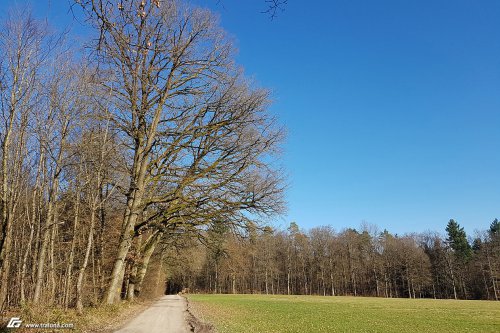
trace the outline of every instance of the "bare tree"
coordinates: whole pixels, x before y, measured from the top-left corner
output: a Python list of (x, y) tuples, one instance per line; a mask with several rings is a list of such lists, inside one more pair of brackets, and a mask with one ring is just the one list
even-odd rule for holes
[(76, 287), (76, 310), (81, 313), (83, 310), (83, 284), (86, 270), (90, 259), (90, 255), (94, 242), (94, 238), (96, 223), (100, 206), (113, 194), (113, 188), (104, 198), (101, 194), (106, 178), (106, 174), (110, 164), (106, 162), (113, 156), (113, 147), (110, 143), (110, 138), (109, 123), (104, 123), (102, 127), (94, 128), (88, 133), (80, 146), (81, 162), (84, 165), (83, 176), (86, 185), (85, 194), (88, 202), (89, 220), (88, 233), (84, 253), (84, 257), (79, 269)]
[[(49, 254), (50, 273), (55, 275), (53, 265), (54, 238), (60, 225), (58, 200), (60, 192), (60, 184), (69, 160), (69, 150), (70, 142), (81, 125), (81, 118), (86, 108), (81, 90), (81, 78), (67, 60), (70, 55), (62, 52), (53, 62), (48, 75), (42, 83), (44, 91), (40, 111), (37, 117), (41, 120), (37, 131), (43, 152), (47, 156), (45, 169), (46, 173), (45, 177), (47, 184), (45, 196), (47, 201), (46, 215), (41, 230), (41, 244), (38, 256), (37, 269), (33, 302), (38, 303), (41, 299), (42, 286), (44, 279), (45, 264), (48, 250)], [(55, 278), (51, 277), (53, 288), (55, 288)]]
[[(99, 30), (96, 48), (101, 69), (109, 79), (103, 81), (103, 89), (109, 90), (114, 108), (110, 117), (111, 123), (119, 133), (128, 152), (131, 162), (126, 169), (130, 182), (125, 193), (127, 203), (123, 218), (121, 239), (105, 301), (112, 304), (119, 294), (125, 270), (125, 260), (137, 232), (154, 223), (203, 225), (215, 218), (214, 214), (223, 217), (235, 216), (235, 212), (244, 209), (269, 213), (281, 204), (279, 198), (281, 191), (279, 178), (262, 161), (261, 156), (273, 152), (282, 134), (275, 130), (272, 118), (266, 115), (267, 91), (252, 89), (244, 80), (239, 70), (233, 65), (231, 44), (217, 25), (213, 16), (205, 10), (189, 9), (175, 1), (130, 1), (116, 4), (112, 1), (101, 0), (82, 4), (94, 26)], [(145, 210), (154, 210), (143, 222), (138, 219)], [(238, 219), (244, 219), (244, 215), (239, 214)]]
[[(96, 32), (95, 47), (88, 61), (78, 58), (81, 54), (48, 33), (47, 27), (24, 13), (8, 20), (0, 33), (0, 47), (5, 56), (0, 59), (1, 144), (0, 201), (1, 224), (0, 245), (0, 293), (2, 305), (19, 305), (26, 302), (76, 308), (81, 313), (88, 302), (114, 302), (121, 293), (131, 299), (145, 289), (150, 263), (158, 270), (157, 263), (184, 239), (207, 242), (206, 231), (219, 224), (234, 232), (253, 235), (252, 266), (248, 278), (232, 269), (232, 290), (258, 290), (260, 276), (265, 276), (266, 291), (274, 292), (277, 269), (268, 269), (260, 263), (255, 239), (260, 231), (259, 221), (282, 212), (284, 181), (276, 162), (283, 133), (268, 110), (269, 92), (254, 86), (234, 63), (232, 44), (208, 11), (188, 7), (175, 1), (102, 1), (79, 2)], [(221, 290), (229, 270), (221, 265), (216, 274), (216, 290)], [(304, 258), (301, 274), (310, 293), (310, 278)]]
[(44, 47), (47, 36), (46, 28), (34, 20), (28, 11), (10, 14), (0, 32), (0, 52), (3, 56), (0, 60), (0, 103), (1, 121), (0, 126), (1, 162), (0, 179), (1, 183), (0, 208), (1, 221), (0, 246), (0, 307), (4, 304), (9, 286), (8, 279), (10, 272), (10, 263), (9, 256), (12, 244), (12, 232), (19, 201), (23, 174), (25, 170), (27, 157), (29, 136), (28, 131), (29, 122), (33, 114), (33, 107), (37, 100), (36, 89), (42, 65), (47, 51)]

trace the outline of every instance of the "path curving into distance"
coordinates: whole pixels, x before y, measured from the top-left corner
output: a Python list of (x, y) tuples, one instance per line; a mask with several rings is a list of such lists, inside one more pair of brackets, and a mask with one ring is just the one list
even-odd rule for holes
[(161, 297), (162, 298), (132, 320), (127, 325), (114, 333), (188, 333), (189, 331), (188, 327), (187, 327), (185, 315), (187, 306), (184, 298), (178, 295), (169, 295)]

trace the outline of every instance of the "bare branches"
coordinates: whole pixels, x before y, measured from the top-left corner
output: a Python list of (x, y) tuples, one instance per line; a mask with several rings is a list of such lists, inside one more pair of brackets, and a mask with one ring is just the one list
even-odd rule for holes
[[(174, 0), (83, 0), (75, 2), (85, 15), (86, 22), (95, 29), (94, 50), (85, 61), (78, 60), (64, 47), (55, 48), (43, 27), (30, 18), (0, 30), (0, 45), (6, 56), (0, 59), (0, 124), (1, 172), (0, 211), (2, 218), (0, 268), (2, 276), (2, 300), (8, 291), (13, 304), (22, 301), (58, 303), (66, 307), (75, 306), (80, 312), (91, 296), (94, 304), (101, 301), (112, 303), (118, 298), (124, 284), (129, 300), (138, 292), (156, 245), (169, 237), (201, 237), (204, 230), (217, 223), (236, 229), (255, 224), (264, 219), (282, 213), (284, 187), (281, 172), (274, 165), (284, 133), (269, 111), (269, 91), (252, 86), (234, 62), (232, 43), (209, 11), (190, 7)], [(4, 244), (14, 233), (23, 235), (29, 229), (28, 236), (16, 241), (14, 253)], [(4, 265), (5, 260), (14, 264), (19, 276), (10, 277)], [(88, 296), (87, 277), (92, 266), (92, 295)], [(16, 281), (22, 281), (20, 290), (3, 287)], [(66, 251), (70, 252), (68, 262), (64, 261)]]
[(130, 184), (126, 193), (127, 207), (125, 211), (120, 245), (106, 299), (108, 303), (113, 302), (121, 279), (123, 261), (133, 241), (131, 235), (152, 228), (168, 228), (172, 225), (185, 225), (200, 226), (211, 223), (218, 215), (228, 221), (243, 218), (243, 213), (271, 215), (280, 211), (279, 187), (271, 189), (280, 182), (270, 181), (264, 161), (273, 154), (282, 137), (279, 129), (274, 128), (274, 120), (267, 114), (268, 94), (266, 90), (252, 89), (232, 60), (233, 48), (212, 14), (205, 10), (188, 7), (176, 1), (125, 1), (116, 3), (108, 0), (94, 0), (80, 3), (92, 24), (99, 32), (96, 57), (100, 70), (106, 73), (101, 86), (110, 93), (111, 111), (109, 117), (130, 157), (127, 167)]
[[(269, 16), (271, 20), (272, 20), (277, 17), (279, 13), (284, 11), (287, 4), (288, 4), (288, 0), (264, 0), (265, 6), (266, 4), (266, 9), (260, 12), (263, 14), (265, 14)], [(225, 7), (222, 0), (217, 0), (216, 3), (218, 5), (225, 9)]]
[(284, 11), (286, 6), (288, 2), (288, 0), (265, 0), (265, 2), (268, 6), (268, 8), (261, 13), (267, 14), (270, 16), (271, 20), (277, 17), (279, 13)]

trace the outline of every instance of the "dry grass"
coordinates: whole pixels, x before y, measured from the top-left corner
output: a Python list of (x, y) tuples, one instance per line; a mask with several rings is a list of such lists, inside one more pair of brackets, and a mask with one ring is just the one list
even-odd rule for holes
[[(52, 308), (48, 309), (41, 306), (31, 306), (27, 305), (16, 311), (11, 311), (4, 317), (19, 317), (23, 321), (23, 325), (27, 323), (54, 323), (67, 324), (72, 323), (75, 329), (33, 329), (23, 328), (15, 329), (15, 333), (36, 332), (71, 332), (106, 333), (113, 332), (125, 324), (152, 304), (152, 301), (135, 301), (133, 302), (122, 302), (118, 304), (85, 308), (84, 313), (80, 315), (73, 309)], [(11, 333), (14, 330), (4, 330)]]

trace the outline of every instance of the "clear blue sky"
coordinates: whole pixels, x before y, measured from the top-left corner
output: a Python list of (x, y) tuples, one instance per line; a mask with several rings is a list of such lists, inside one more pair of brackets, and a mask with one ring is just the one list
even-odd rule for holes
[[(197, 0), (220, 13), (222, 25), (234, 36), (239, 50), (238, 61), (258, 83), (273, 90), (275, 102), (272, 108), (289, 131), (283, 159), (289, 174), (290, 187), (287, 195), (289, 206), (287, 216), (277, 222), (283, 226), (294, 220), (303, 228), (329, 224), (338, 230), (344, 227), (358, 227), (363, 220), (395, 233), (430, 230), (443, 231), (448, 220), (453, 217), (471, 234), (474, 229), (486, 229), (493, 218), (500, 217), (500, 0), (421, 0), (417, 1), (373, 0), (289, 1), (285, 11), (272, 21), (260, 12), (265, 7), (264, 0), (229, 1)], [(35, 6), (37, 15), (50, 15), (59, 20), (52, 25), (70, 22), (64, 16), (68, 0), (44, 0)], [(0, 4), (2, 10), (15, 1), (3, 0)], [(51, 3), (50, 11), (43, 3)]]

